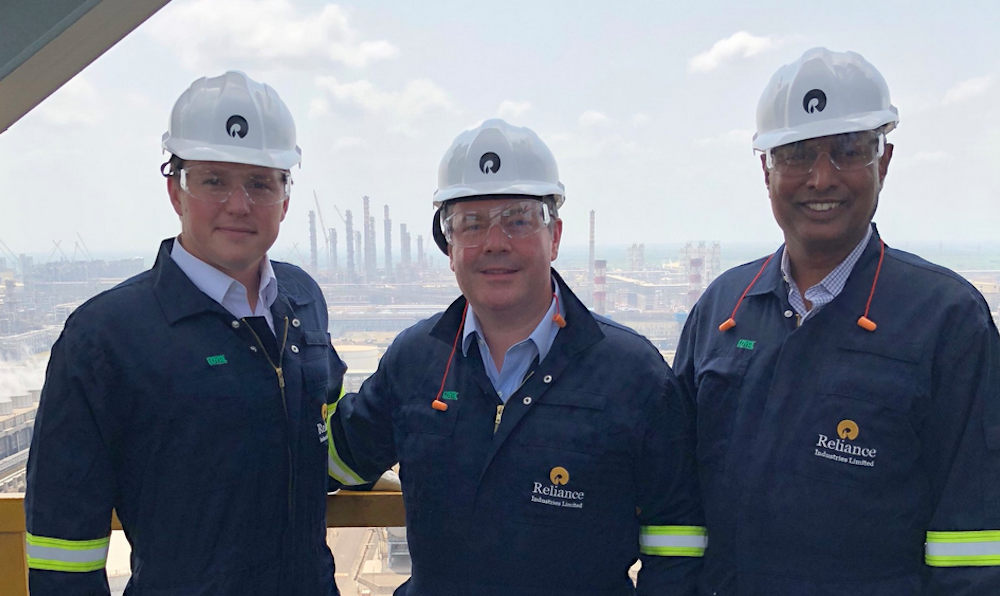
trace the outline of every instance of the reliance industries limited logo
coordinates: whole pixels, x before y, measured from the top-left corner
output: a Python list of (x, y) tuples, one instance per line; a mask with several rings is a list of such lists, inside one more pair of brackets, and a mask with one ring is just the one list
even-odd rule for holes
[(840, 422), (837, 427), (837, 438), (832, 439), (823, 434), (819, 433), (814, 455), (840, 463), (846, 463), (852, 465), (866, 467), (874, 467), (877, 449), (864, 447), (853, 442), (860, 436), (861, 430), (858, 424), (852, 420), (846, 419)]
[(549, 472), (549, 485), (542, 482), (534, 482), (531, 497), (532, 502), (553, 506), (579, 509), (583, 509), (584, 492), (563, 488), (570, 483), (570, 474), (564, 467), (556, 466)]
[(241, 139), (245, 137), (248, 133), (248, 122), (243, 116), (236, 114), (238, 115), (233, 115), (227, 120), (226, 129), (229, 136), (233, 138), (239, 137)]
[(483, 174), (497, 173), (501, 166), (501, 161), (499, 156), (495, 153), (491, 152), (487, 152), (482, 155), (479, 162), (479, 168)]
[(826, 94), (821, 89), (812, 89), (803, 97), (803, 107), (805, 111), (811, 114), (817, 112), (821, 112), (825, 109), (827, 102)]

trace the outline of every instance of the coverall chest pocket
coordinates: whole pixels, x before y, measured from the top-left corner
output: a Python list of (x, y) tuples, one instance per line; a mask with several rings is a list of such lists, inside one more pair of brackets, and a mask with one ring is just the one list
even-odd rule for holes
[(817, 395), (802, 397), (808, 400), (800, 409), (801, 416), (793, 445), (790, 451), (792, 470), (801, 475), (848, 486), (863, 486), (874, 482), (883, 485), (894, 480), (902, 481), (914, 472), (920, 450), (919, 439), (913, 427), (910, 415), (916, 393), (920, 391), (919, 368), (914, 356), (904, 350), (852, 345), (837, 350), (822, 371)]
[(452, 492), (449, 487), (453, 484), (455, 471), (458, 467), (455, 461), (457, 455), (453, 435), (460, 407), (454, 403), (444, 412), (432, 408), (429, 400), (402, 405), (397, 420), (401, 432), (397, 432), (397, 452), (400, 462), (400, 475), (408, 515), (430, 510), (436, 511), (448, 508)]
[(576, 527), (591, 527), (604, 519), (621, 519), (607, 498), (608, 491), (622, 490), (621, 469), (629, 469), (627, 464), (607, 456), (608, 425), (605, 416), (606, 396), (592, 393), (551, 391), (538, 401), (520, 422), (517, 429), (516, 482), (513, 488), (515, 507), (514, 520), (521, 523)]
[(697, 391), (697, 457), (699, 465), (715, 469), (720, 472), (726, 469), (735, 419), (740, 403), (740, 391), (748, 366), (749, 358), (745, 356), (718, 355), (707, 359), (699, 372)]
[(332, 344), (328, 333), (318, 330), (306, 330), (303, 334), (303, 342), (301, 364), (305, 390), (308, 395), (314, 395), (321, 392), (324, 397), (328, 386), (330, 372), (329, 359)]

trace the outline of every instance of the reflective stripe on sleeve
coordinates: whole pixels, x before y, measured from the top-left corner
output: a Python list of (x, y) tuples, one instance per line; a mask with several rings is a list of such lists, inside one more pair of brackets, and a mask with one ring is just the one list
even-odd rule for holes
[(335, 412), (337, 403), (344, 395), (346, 391), (342, 388), (340, 396), (337, 401), (332, 407), (328, 408), (326, 421), (327, 425), (328, 447), (328, 474), (336, 481), (345, 486), (353, 486), (366, 483), (360, 476), (346, 465), (338, 454), (333, 437), (333, 433), (330, 432), (330, 420)]
[(26, 538), (27, 562), (29, 569), (48, 570), (70, 572), (87, 572), (104, 569), (106, 562), (111, 537), (93, 540), (76, 541), (37, 536), (28, 533)]
[(927, 532), (925, 559), (926, 565), (934, 567), (998, 566), (1000, 566), (1000, 530), (986, 531), (940, 532)]
[(707, 547), (708, 541), (706, 528), (698, 526), (642, 526), (640, 534), (640, 552), (647, 555), (668, 556), (702, 557)]

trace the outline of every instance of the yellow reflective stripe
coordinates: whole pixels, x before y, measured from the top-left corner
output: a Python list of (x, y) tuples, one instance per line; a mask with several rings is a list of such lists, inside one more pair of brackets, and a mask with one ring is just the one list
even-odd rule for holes
[(947, 532), (927, 532), (927, 540), (925, 550), (925, 562), (928, 566), (939, 567), (955, 567), (1000, 566), (1000, 530), (988, 530), (986, 531)]
[[(330, 432), (330, 421), (336, 408), (336, 403), (333, 408), (329, 408), (326, 421), (327, 425), (328, 447), (328, 474), (342, 485), (349, 486), (364, 484), (365, 482), (360, 476), (346, 465), (338, 454), (333, 437), (333, 433)], [(342, 388), (341, 397), (345, 394)]]
[(27, 533), (26, 538), (26, 549), (28, 568), (35, 569), (74, 572), (87, 572), (103, 569), (106, 563), (110, 537), (100, 539), (76, 541), (38, 536)]
[(702, 557), (708, 544), (707, 529), (700, 526), (642, 526), (640, 533), (640, 552), (647, 555), (664, 556)]

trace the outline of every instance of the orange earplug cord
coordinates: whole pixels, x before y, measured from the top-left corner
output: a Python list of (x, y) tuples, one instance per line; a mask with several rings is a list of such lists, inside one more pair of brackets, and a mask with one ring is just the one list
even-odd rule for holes
[[(432, 408), (439, 411), (446, 411), (449, 405), (440, 399), (443, 393), (450, 366), (457, 348), (457, 344), (462, 333), (468, 310), (468, 302), (463, 310), (461, 322), (455, 337), (451, 351), (438, 393), (432, 403)], [(556, 314), (552, 317), (552, 321), (561, 329), (566, 327), (566, 321), (560, 312), (559, 300), (557, 294), (553, 291), (553, 297), (556, 304)]]
[[(885, 251), (885, 243), (880, 238), (880, 256), (864, 314), (857, 321), (858, 326), (870, 332), (875, 332), (877, 325), (868, 316), (884, 257)], [(722, 323), (719, 327), (720, 332), (725, 332), (736, 326), (735, 315), (741, 305), (742, 301), (759, 278), (774, 255), (772, 254), (765, 261), (759, 272), (748, 286), (738, 301), (732, 313), (731, 317)]]

